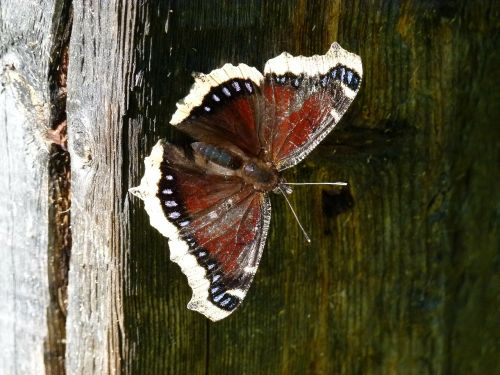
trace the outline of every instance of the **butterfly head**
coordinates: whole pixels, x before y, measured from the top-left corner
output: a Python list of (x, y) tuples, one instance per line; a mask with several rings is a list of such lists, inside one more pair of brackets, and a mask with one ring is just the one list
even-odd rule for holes
[(273, 189), (273, 192), (277, 194), (281, 194), (286, 193), (286, 194), (290, 195), (293, 191), (292, 187), (288, 185), (287, 181), (282, 177), (281, 178), (280, 176), (278, 185)]

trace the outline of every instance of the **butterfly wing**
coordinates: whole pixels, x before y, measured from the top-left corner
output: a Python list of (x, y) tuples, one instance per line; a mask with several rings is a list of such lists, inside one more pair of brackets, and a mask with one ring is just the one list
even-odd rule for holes
[(270, 203), (267, 194), (260, 193), (236, 179), (214, 174), (208, 174), (189, 159), (184, 151), (164, 141), (159, 141), (145, 161), (146, 171), (139, 187), (131, 189), (131, 192), (143, 199), (152, 225), (169, 238), (170, 258), (180, 266), (194, 292), (187, 308), (198, 311), (214, 321), (220, 320), (233, 312), (245, 297), (251, 283), (261, 257), (267, 234), (270, 218)]
[(170, 123), (194, 138), (209, 143), (215, 143), (221, 146), (226, 145), (235, 145), (249, 156), (257, 157), (261, 150), (260, 128), (264, 106), (264, 100), (260, 88), (264, 78), (260, 72), (254, 68), (243, 64), (236, 66), (225, 64), (222, 68), (216, 69), (206, 75), (198, 74), (189, 94), (179, 103)]
[(362, 65), (360, 57), (345, 50), (337, 43), (333, 43), (327, 54), (308, 57), (300, 56), (295, 57), (285, 52), (267, 62), (264, 71), (265, 78), (262, 89), (266, 100), (266, 106), (264, 120), (259, 129), (261, 133), (260, 138), (268, 140), (265, 144), (266, 158), (274, 163), (280, 171), (295, 165), (306, 157), (333, 128), (344, 114), (358, 92), (362, 77)]

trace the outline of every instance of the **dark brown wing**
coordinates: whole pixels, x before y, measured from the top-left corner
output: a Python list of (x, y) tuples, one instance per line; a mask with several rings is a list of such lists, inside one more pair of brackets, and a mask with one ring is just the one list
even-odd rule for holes
[(220, 175), (208, 174), (193, 163), (182, 150), (164, 141), (159, 141), (149, 157), (145, 159), (146, 171), (140, 186), (130, 191), (144, 200), (152, 225), (169, 238), (170, 254), (171, 260), (179, 264), (193, 291), (193, 295), (188, 307), (201, 313), (215, 321), (226, 317), (238, 307), (246, 295), (252, 281), (264, 248), (270, 219), (270, 204), (268, 196), (259, 192), (235, 179), (228, 179)]
[(219, 145), (235, 145), (249, 156), (257, 157), (262, 147), (259, 137), (259, 129), (263, 111), (263, 99), (260, 87), (264, 78), (259, 71), (244, 64), (236, 66), (227, 63), (221, 68), (214, 70), (206, 75), (200, 74), (195, 78), (195, 82), (188, 96), (177, 104), (177, 109), (170, 122), (179, 129), (189, 134), (194, 138), (209, 143), (215, 143)]
[(265, 67), (265, 79), (262, 88), (266, 101), (265, 120), (260, 128), (262, 139), (267, 139), (265, 146), (267, 159), (273, 162), (280, 171), (295, 165), (306, 157), (333, 128), (344, 114), (358, 92), (361, 83), (362, 73), (362, 67), (360, 57), (341, 48), (339, 44), (333, 43), (326, 55), (307, 57), (302, 56), (294, 57), (286, 52), (268, 61)]

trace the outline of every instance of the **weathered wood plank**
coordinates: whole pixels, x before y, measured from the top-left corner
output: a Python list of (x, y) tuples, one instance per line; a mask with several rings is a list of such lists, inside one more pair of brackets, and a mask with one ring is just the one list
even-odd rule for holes
[(127, 241), (122, 236), (122, 228), (127, 222), (120, 217), (123, 210), (123, 198), (121, 173), (122, 155), (122, 128), (118, 125), (124, 110), (125, 75), (130, 57), (128, 53), (129, 43), (123, 43), (121, 29), (126, 26), (111, 2), (100, 4), (87, 1), (74, 3), (72, 38), (69, 53), (68, 90), (68, 146), (71, 154), (72, 198), (72, 254), (70, 262), (68, 293), (67, 342), (66, 368), (69, 373), (119, 373), (121, 365), (120, 342), (123, 338), (123, 315), (120, 303), (122, 296), (122, 260), (120, 256)]
[(0, 301), (0, 374), (45, 374), (44, 355), (50, 355), (50, 349), (43, 346), (48, 334), (47, 325), (47, 312), (49, 308), (48, 261), (47, 253), (48, 243), (48, 195), (49, 178), (48, 169), (49, 147), (46, 138), (50, 125), (49, 93), (47, 75), (51, 43), (51, 31), (54, 1), (34, 1), (30, 3), (2, 0), (0, 22), (0, 63), (1, 67), (0, 112), (0, 192)]

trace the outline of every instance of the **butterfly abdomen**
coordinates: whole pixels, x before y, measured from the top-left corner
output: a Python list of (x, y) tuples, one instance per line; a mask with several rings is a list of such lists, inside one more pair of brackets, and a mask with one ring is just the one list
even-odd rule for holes
[(271, 191), (277, 186), (278, 180), (278, 173), (272, 166), (260, 160), (246, 156), (241, 151), (234, 147), (230, 150), (226, 148), (202, 142), (195, 142), (190, 145), (197, 155), (201, 156), (205, 161), (211, 164), (210, 171), (227, 176), (237, 176), (243, 179), (247, 183), (253, 185), (256, 190), (261, 191)]
[(221, 148), (206, 143), (200, 142), (196, 142), (191, 145), (194, 151), (201, 155), (207, 160), (225, 168), (233, 170), (240, 168), (243, 163), (240, 157)]

